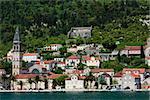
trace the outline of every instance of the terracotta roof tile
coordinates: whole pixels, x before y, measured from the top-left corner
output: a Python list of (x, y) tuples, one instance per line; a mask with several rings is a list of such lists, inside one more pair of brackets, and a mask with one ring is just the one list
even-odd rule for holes
[(68, 59), (79, 59), (79, 57), (77, 56), (71, 55), (73, 56), (68, 57)]
[(93, 73), (104, 72), (114, 72), (114, 70), (112, 69), (107, 69), (95, 68), (96, 69), (91, 69), (92, 74)]
[(23, 56), (37, 56), (37, 53), (24, 53)]
[(141, 50), (141, 46), (127, 46), (123, 49), (128, 50)]
[(126, 71), (132, 71), (130, 72), (135, 71), (139, 71), (140, 74), (143, 74), (145, 72), (145, 68), (124, 68), (123, 71), (124, 74)]
[(136, 78), (140, 78), (140, 75), (131, 74), (132, 77)]
[(115, 73), (116, 74), (112, 77), (122, 77), (123, 73), (122, 75), (122, 71)]
[(64, 75), (65, 74), (53, 74), (49, 76), (46, 78), (53, 79), (54, 79)]
[(18, 79), (26, 79), (33, 78), (37, 76), (37, 74), (18, 74), (20, 75), (16, 75), (15, 78)]

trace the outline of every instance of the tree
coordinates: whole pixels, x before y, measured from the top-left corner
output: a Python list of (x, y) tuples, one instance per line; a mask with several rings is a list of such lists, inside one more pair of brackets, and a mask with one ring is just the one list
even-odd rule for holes
[(58, 84), (58, 86), (62, 86), (64, 89), (65, 85), (65, 79), (69, 76), (64, 75), (62, 76), (61, 76), (53, 80), (53, 88), (55, 88)]
[(54, 70), (54, 73), (57, 74), (63, 74), (63, 70), (62, 69), (58, 67), (58, 68)]
[(117, 46), (114, 42), (110, 42), (106, 41), (102, 43), (103, 47), (110, 50), (110, 51), (114, 50)]
[(20, 80), (18, 84), (20, 85), (20, 89), (22, 90), (23, 84), (22, 80), (21, 82)]
[(29, 78), (28, 81), (30, 85), (30, 90), (32, 87), (32, 82), (33, 82), (31, 78)]
[(101, 88), (102, 90), (102, 86), (105, 85), (107, 85), (105, 78), (103, 75), (100, 75), (98, 78), (98, 84), (101, 84), (102, 85)]
[(34, 80), (35, 81), (36, 89), (37, 91), (38, 87), (38, 82), (40, 81), (40, 77), (38, 76), (36, 76)]
[(140, 56), (141, 58), (145, 58), (145, 52), (144, 54), (143, 44), (141, 47), (141, 55)]
[(59, 49), (59, 50), (62, 56), (63, 55), (66, 53), (67, 53), (67, 47), (64, 46)]

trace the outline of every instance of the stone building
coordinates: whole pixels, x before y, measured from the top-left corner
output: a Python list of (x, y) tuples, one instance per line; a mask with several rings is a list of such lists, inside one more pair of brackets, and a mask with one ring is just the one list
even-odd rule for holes
[(68, 37), (71, 38), (75, 38), (79, 37), (84, 38), (90, 38), (91, 37), (92, 27), (72, 27), (70, 31), (68, 33)]

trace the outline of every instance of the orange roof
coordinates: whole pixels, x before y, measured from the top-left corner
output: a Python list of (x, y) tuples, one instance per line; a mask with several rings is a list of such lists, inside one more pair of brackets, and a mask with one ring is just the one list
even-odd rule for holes
[(15, 78), (18, 79), (26, 79), (33, 78), (37, 76), (37, 74), (18, 74), (20, 75), (16, 75)]
[(65, 64), (65, 62), (58, 62), (58, 64)]
[(95, 68), (96, 69), (91, 69), (91, 72), (95, 73), (102, 72), (114, 72), (114, 70), (112, 69), (107, 69)]
[(65, 74), (53, 74), (47, 77), (50, 79), (54, 79), (64, 75)]
[(54, 60), (46, 60), (45, 59), (44, 64), (49, 64), (55, 62)]
[(89, 56), (82, 56), (83, 60), (91, 60), (91, 57)]
[(123, 73), (122, 75), (122, 71), (115, 73), (116, 74), (112, 77), (122, 77)]
[(131, 74), (132, 77), (136, 78), (140, 78), (140, 75)]
[(139, 71), (140, 74), (143, 74), (145, 72), (145, 68), (124, 68), (123, 71), (124, 74), (126, 71), (132, 71), (130, 72), (135, 71)]
[(68, 57), (68, 59), (79, 59), (79, 57), (77, 56), (71, 55), (73, 56)]
[(83, 70), (75, 70), (71, 73), (76, 74), (81, 74), (85, 71)]
[(23, 56), (37, 56), (37, 53), (24, 53)]
[(83, 80), (87, 77), (85, 76), (79, 76), (77, 77), (81, 80)]

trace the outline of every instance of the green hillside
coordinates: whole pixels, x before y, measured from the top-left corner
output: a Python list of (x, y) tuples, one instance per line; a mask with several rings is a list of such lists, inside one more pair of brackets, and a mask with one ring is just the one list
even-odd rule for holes
[[(50, 43), (59, 43), (64, 44), (67, 39), (66, 35), (70, 28), (74, 26), (93, 26), (92, 38), (85, 41), (88, 43), (101, 43), (110, 42), (114, 43), (117, 42), (121, 43), (116, 47), (119, 49), (124, 47), (124, 45), (139, 45), (143, 44), (148, 36), (149, 32), (147, 26), (143, 26), (139, 19), (141, 18), (145, 19), (145, 15), (149, 15), (149, 5), (148, 0), (90, 0), (29, 0), (2, 0), (0, 3), (0, 22), (1, 20), (0, 27), (0, 56), (4, 55), (11, 49), (12, 45), (13, 36), (15, 31), (16, 26), (19, 26), (21, 32), (22, 44), (23, 48), (29, 51), (34, 51), (35, 48), (43, 46)], [(79, 43), (83, 43), (80, 40)]]

